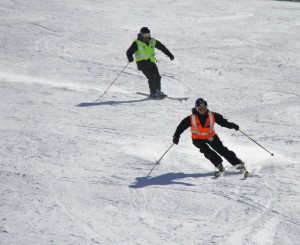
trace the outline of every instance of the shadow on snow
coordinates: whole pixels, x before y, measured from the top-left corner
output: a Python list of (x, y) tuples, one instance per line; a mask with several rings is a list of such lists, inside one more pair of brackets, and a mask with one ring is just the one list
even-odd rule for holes
[(133, 188), (141, 188), (152, 185), (165, 185), (178, 184), (188, 186), (195, 186), (195, 185), (188, 183), (177, 181), (176, 180), (187, 178), (196, 178), (212, 176), (211, 172), (207, 173), (190, 174), (178, 173), (169, 173), (154, 177), (140, 177), (136, 178), (136, 182), (128, 187)]
[(134, 100), (124, 101), (110, 101), (98, 102), (82, 103), (81, 103), (75, 106), (82, 107), (96, 106), (107, 105), (116, 105), (120, 104), (135, 103), (142, 102), (148, 100), (149, 100), (149, 98), (145, 98), (145, 99)]

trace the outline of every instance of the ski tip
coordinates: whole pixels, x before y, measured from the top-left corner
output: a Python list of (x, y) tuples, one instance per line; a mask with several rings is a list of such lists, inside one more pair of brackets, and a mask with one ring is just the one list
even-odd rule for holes
[(222, 172), (218, 172), (220, 171), (216, 172), (215, 172), (214, 176), (216, 177), (220, 177), (222, 174)]
[(247, 178), (249, 176), (249, 172), (247, 170), (244, 174), (244, 178)]

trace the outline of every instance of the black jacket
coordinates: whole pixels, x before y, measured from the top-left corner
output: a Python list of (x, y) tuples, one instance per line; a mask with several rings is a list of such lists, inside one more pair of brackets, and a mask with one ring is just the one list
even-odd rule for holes
[[(138, 49), (137, 43), (135, 42), (133, 42), (131, 46), (129, 48), (126, 53), (128, 61), (130, 62), (134, 61), (133, 55)], [(156, 43), (155, 48), (159, 49), (160, 50), (172, 60), (174, 59), (174, 56), (172, 54), (160, 41), (156, 40)], [(137, 66), (140, 71), (143, 65), (143, 63), (147, 63), (151, 62), (149, 58), (148, 60), (142, 60), (137, 62)], [(143, 40), (140, 34), (138, 34), (138, 38), (137, 39), (143, 42)], [(147, 45), (149, 45), (149, 42), (146, 42)]]
[[(191, 125), (190, 116), (185, 117), (178, 126), (175, 132), (174, 137), (176, 138), (180, 138), (180, 136), (187, 128), (191, 127)], [(238, 126), (234, 123), (228, 121), (220, 114), (215, 112), (214, 114), (216, 123), (223, 127), (226, 127), (230, 129), (237, 127)], [(208, 113), (209, 109), (205, 114), (201, 115), (194, 107), (192, 110), (193, 115), (194, 114), (197, 115), (202, 126), (203, 128), (205, 125), (206, 120), (208, 117)]]

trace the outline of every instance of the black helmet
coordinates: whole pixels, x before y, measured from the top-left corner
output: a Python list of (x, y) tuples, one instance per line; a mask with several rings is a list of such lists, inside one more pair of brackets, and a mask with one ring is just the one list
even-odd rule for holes
[(150, 33), (150, 29), (149, 31), (148, 27), (142, 27), (140, 31), (141, 34), (148, 33)]
[(199, 107), (206, 106), (207, 108), (207, 102), (202, 98), (198, 98), (195, 103), (195, 107)]

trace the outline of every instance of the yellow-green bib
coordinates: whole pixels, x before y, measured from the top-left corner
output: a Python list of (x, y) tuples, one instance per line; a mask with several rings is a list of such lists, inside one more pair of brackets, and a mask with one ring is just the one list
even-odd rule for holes
[(149, 41), (149, 46), (145, 43), (141, 41), (136, 39), (135, 42), (137, 43), (138, 49), (135, 53), (135, 57), (136, 61), (145, 60), (151, 59), (151, 62), (155, 62), (156, 58), (155, 57), (155, 50), (156, 40), (153, 38), (152, 37)]

